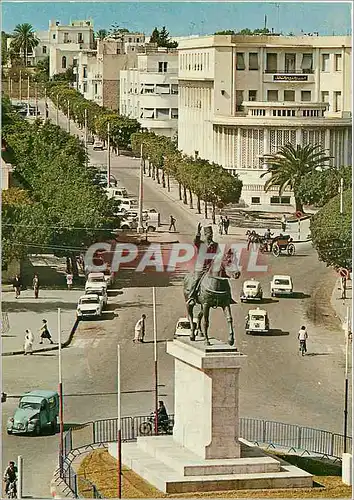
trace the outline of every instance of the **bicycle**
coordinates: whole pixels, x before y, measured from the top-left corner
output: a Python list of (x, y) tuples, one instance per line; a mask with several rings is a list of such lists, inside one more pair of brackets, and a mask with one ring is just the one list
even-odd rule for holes
[(17, 494), (16, 481), (12, 481), (14, 482), (10, 482), (8, 489), (7, 496), (7, 498), (12, 499), (17, 499)]
[(304, 356), (306, 352), (306, 341), (304, 340), (300, 340), (300, 345), (299, 350), (302, 356)]

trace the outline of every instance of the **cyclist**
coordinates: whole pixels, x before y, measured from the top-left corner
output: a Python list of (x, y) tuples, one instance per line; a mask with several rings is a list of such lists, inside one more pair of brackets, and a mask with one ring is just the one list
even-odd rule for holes
[(307, 347), (306, 343), (308, 338), (308, 335), (307, 330), (305, 326), (301, 326), (300, 331), (299, 329), (298, 337), (300, 344), (299, 350), (302, 350), (303, 347), (302, 355), (304, 355), (304, 352), (307, 353)]
[(11, 483), (15, 483), (14, 485), (14, 489), (16, 496), (17, 494), (16, 484), (17, 478), (17, 472), (14, 461), (10, 461), (4, 473), (4, 477), (3, 479), (5, 483), (5, 491), (7, 496), (9, 489)]

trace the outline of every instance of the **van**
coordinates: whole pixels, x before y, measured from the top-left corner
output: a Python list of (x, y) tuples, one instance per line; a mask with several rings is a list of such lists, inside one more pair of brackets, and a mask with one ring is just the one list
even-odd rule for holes
[(113, 199), (119, 201), (123, 198), (123, 200), (129, 198), (129, 195), (127, 191), (124, 187), (110, 187), (105, 189), (108, 199)]

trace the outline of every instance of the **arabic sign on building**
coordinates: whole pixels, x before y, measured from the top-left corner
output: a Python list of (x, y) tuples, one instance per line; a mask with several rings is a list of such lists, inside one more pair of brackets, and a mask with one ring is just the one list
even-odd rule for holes
[(308, 75), (306, 74), (298, 74), (300, 75), (292, 74), (280, 74), (276, 75), (273, 75), (273, 81), (307, 81), (308, 79)]

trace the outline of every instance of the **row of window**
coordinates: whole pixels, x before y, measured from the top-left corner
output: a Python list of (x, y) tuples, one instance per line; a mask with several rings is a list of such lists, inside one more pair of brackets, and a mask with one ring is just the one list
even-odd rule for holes
[[(270, 204), (275, 205), (290, 205), (290, 196), (280, 196), (282, 197), (276, 196), (272, 196), (270, 199)], [(261, 203), (260, 197), (252, 197), (251, 200), (251, 204), (257, 205)]]
[(143, 119), (156, 119), (161, 120), (178, 119), (178, 109), (176, 108), (145, 108), (141, 110), (140, 118)]
[[(284, 53), (284, 66), (280, 71), (278, 68), (278, 53), (266, 53), (266, 66), (265, 73), (272, 73), (282, 72), (287, 73), (313, 73), (313, 53), (303, 53), (299, 71), (297, 68), (296, 61), (297, 53)], [(332, 54), (334, 58), (332, 62), (331, 58), (331, 54), (321, 54), (321, 72), (330, 72), (332, 66), (332, 70), (338, 72), (342, 71), (342, 56), (340, 53)], [(248, 55), (248, 70), (259, 70), (259, 52), (250, 52)], [(246, 70), (246, 62), (245, 53), (241, 52), (236, 52), (236, 69), (240, 71)], [(331, 67), (331, 62), (333, 63)]]
[(189, 53), (181, 54), (179, 58), (179, 70), (187, 70), (202, 71), (203, 69), (207, 71), (210, 69), (210, 56), (209, 52), (198, 52), (194, 53)]

